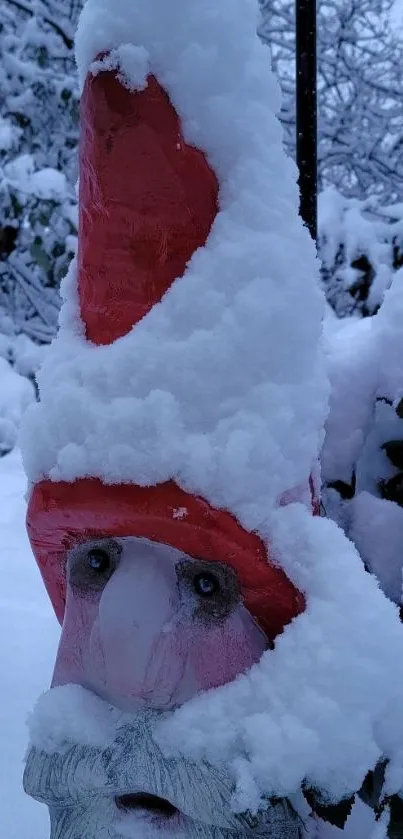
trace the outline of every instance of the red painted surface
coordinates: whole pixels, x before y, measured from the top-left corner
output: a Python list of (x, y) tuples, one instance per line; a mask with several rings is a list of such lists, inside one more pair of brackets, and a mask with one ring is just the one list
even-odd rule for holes
[(127, 333), (162, 297), (177, 277), (181, 277), (194, 251), (205, 243), (217, 212), (218, 183), (203, 154), (185, 143), (178, 118), (165, 92), (151, 75), (145, 91), (131, 92), (120, 83), (113, 71), (87, 77), (81, 104), (80, 172), (78, 273), (80, 307), (88, 339), (97, 344), (108, 344)]

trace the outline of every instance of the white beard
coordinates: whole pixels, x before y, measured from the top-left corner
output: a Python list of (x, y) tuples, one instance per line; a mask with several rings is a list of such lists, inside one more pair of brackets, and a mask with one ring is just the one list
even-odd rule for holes
[[(48, 805), (51, 819), (51, 839), (154, 839), (171, 836), (175, 839), (243, 839), (247, 837), (262, 837), (273, 839), (301, 839), (304, 824), (286, 799), (268, 803), (267, 808), (256, 815), (234, 813), (231, 807), (233, 783), (225, 768), (218, 769), (205, 763), (196, 764), (181, 758), (165, 757), (153, 737), (153, 728), (161, 719), (161, 714), (144, 710), (135, 716), (122, 715), (117, 723), (115, 740), (103, 748), (69, 742), (61, 731), (59, 744), (53, 743), (51, 754), (33, 745), (28, 755), (24, 778), (24, 790), (34, 798)], [(146, 793), (168, 801), (177, 810), (173, 815), (165, 816), (140, 808), (129, 810), (118, 807), (116, 802), (122, 795)]]

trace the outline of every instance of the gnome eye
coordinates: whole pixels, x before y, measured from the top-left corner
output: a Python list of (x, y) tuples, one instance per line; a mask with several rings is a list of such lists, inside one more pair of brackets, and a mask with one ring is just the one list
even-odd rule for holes
[(235, 571), (230, 566), (220, 562), (207, 561), (200, 559), (188, 557), (184, 557), (176, 566), (178, 585), (182, 606), (187, 612), (191, 611), (194, 618), (209, 624), (225, 620), (236, 608), (242, 599)]
[(84, 543), (75, 547), (69, 554), (67, 566), (69, 585), (82, 595), (101, 591), (106, 585), (118, 566), (122, 551), (122, 547), (118, 541), (113, 539), (101, 539)]
[(109, 554), (104, 550), (100, 548), (93, 548), (88, 552), (87, 557), (87, 561), (90, 568), (94, 571), (100, 573), (104, 573), (109, 570), (111, 562)]
[(209, 598), (216, 594), (220, 587), (219, 581), (214, 574), (205, 572), (207, 573), (200, 573), (195, 576), (193, 583), (196, 594), (203, 598)]

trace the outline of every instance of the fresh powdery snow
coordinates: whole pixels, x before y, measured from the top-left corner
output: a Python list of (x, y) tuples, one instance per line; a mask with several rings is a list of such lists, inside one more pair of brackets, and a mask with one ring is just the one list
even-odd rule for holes
[[(1, 834), (5, 839), (45, 839), (49, 830), (47, 810), (23, 794), (22, 781), (25, 754), (28, 740), (26, 720), (39, 694), (50, 682), (58, 637), (58, 626), (30, 550), (24, 524), (26, 482), (18, 449), (0, 459), (0, 526), (1, 562), (0, 614), (0, 786)], [(2, 387), (5, 391), (8, 383), (0, 378)], [(13, 400), (13, 388), (8, 399)]]
[(65, 197), (68, 191), (67, 181), (65, 175), (61, 172), (53, 168), (48, 167), (35, 171), (35, 165), (34, 158), (28, 154), (22, 154), (12, 162), (7, 164), (4, 168), (4, 173), (9, 183), (20, 192), (22, 200), (30, 195), (34, 195), (40, 198), (50, 200), (59, 200)]
[(3, 355), (3, 351), (9, 344), (6, 337), (0, 334), (0, 457), (13, 449), (16, 443), (19, 429), (25, 410), (35, 399), (35, 392), (32, 383), (26, 378), (18, 374)]
[(401, 325), (403, 314), (403, 270), (396, 273), (377, 316), (363, 320), (347, 319), (341, 322), (328, 321), (326, 331), (326, 349), (331, 386), (330, 409), (322, 458), (323, 476), (328, 484), (340, 480), (350, 484), (354, 472), (356, 481), (354, 496), (351, 501), (341, 502), (336, 492), (328, 491), (325, 503), (329, 514), (341, 523), (355, 543), (366, 564), (377, 576), (385, 593), (398, 604), (402, 603), (403, 582), (402, 571), (403, 509), (397, 504), (379, 497), (378, 481), (392, 477), (399, 472), (388, 460), (382, 446), (386, 441), (403, 439), (403, 421), (396, 412), (396, 407), (403, 397), (403, 341)]
[(256, 808), (264, 795), (295, 795), (304, 777), (334, 800), (358, 790), (368, 770), (385, 754), (392, 759), (389, 790), (400, 788), (403, 769), (403, 635), (396, 608), (380, 592), (375, 579), (366, 573), (355, 549), (333, 522), (311, 516), (308, 502), (277, 506), (282, 494), (307, 483), (316, 466), (326, 413), (328, 389), (321, 346), (323, 304), (314, 245), (298, 216), (297, 168), (284, 154), (276, 114), (280, 106), (279, 88), (270, 72), (268, 54), (256, 38), (257, 4), (251, 0), (88, 0), (79, 25), (77, 53), (81, 82), (95, 60), (94, 72), (100, 72), (99, 55), (110, 50), (125, 84), (142, 89), (150, 71), (167, 90), (181, 118), (187, 140), (204, 150), (220, 182), (220, 209), (206, 245), (195, 253), (182, 277), (131, 333), (105, 348), (86, 343), (78, 313), (74, 265), (65, 282), (61, 329), (40, 375), (41, 403), (29, 409), (23, 437), (25, 463), (31, 483), (44, 477), (70, 481), (90, 474), (110, 483), (131, 482), (146, 486), (173, 478), (182, 488), (234, 513), (247, 530), (257, 530), (296, 585), (306, 594), (306, 611), (291, 623), (253, 670), (231, 684), (189, 702), (161, 727), (159, 735), (166, 750), (228, 763), (236, 781), (234, 809)]
[(99, 53), (116, 48), (106, 66), (121, 61), (121, 74), (136, 87), (143, 87), (148, 67), (168, 91), (180, 115), (187, 139), (204, 149), (220, 181), (220, 209), (206, 246), (195, 253), (184, 275), (131, 333), (108, 347), (94, 347), (84, 342), (74, 299), (74, 267), (62, 290), (69, 299), (63, 310), (61, 332), (40, 379), (42, 403), (30, 416), (23, 453), (31, 481), (47, 474), (55, 481), (96, 474), (108, 482), (133, 481), (145, 485), (174, 477), (186, 490), (204, 495), (212, 504), (232, 509), (247, 527), (261, 528), (268, 508), (285, 491), (307, 483), (321, 441), (327, 388), (318, 347), (324, 301), (318, 287), (315, 248), (297, 215), (298, 199), (295, 165), (282, 154), (280, 125), (274, 115), (280, 105), (279, 89), (268, 69), (268, 55), (255, 35), (258, 11), (254, 1), (191, 3), (177, 2), (89, 2), (85, 7), (78, 30), (77, 52), (81, 81)]
[(365, 303), (367, 313), (374, 313), (382, 302), (385, 291), (390, 285), (395, 272), (393, 261), (393, 243), (401, 234), (403, 227), (403, 208), (401, 204), (374, 209), (374, 201), (343, 196), (334, 186), (328, 186), (318, 197), (318, 209), (320, 254), (327, 276), (327, 294), (338, 311), (343, 313), (352, 311), (357, 304), (353, 291), (361, 274), (357, 267), (352, 267), (359, 256), (365, 256), (373, 272), (373, 276)]

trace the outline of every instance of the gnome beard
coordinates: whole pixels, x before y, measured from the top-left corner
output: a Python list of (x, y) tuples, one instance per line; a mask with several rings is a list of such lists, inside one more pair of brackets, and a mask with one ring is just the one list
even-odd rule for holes
[(67, 602), (62, 634), (54, 673), (53, 686), (71, 683), (85, 686), (116, 706), (131, 711), (144, 707), (162, 710), (176, 708), (200, 691), (216, 687), (232, 680), (258, 660), (268, 645), (267, 639), (243, 604), (236, 575), (230, 565), (193, 558), (169, 546), (139, 538), (98, 538), (78, 545), (69, 552), (67, 563)]
[[(168, 836), (187, 839), (238, 839), (250, 837), (271, 837), (275, 839), (301, 839), (303, 822), (287, 800), (275, 800), (257, 814), (234, 814), (230, 805), (233, 783), (227, 771), (204, 763), (196, 764), (181, 758), (164, 757), (153, 735), (155, 727), (161, 720), (161, 713), (142, 710), (135, 715), (122, 714), (79, 689), (75, 697), (70, 688), (65, 688), (68, 711), (63, 718), (63, 707), (54, 715), (55, 725), (50, 733), (48, 720), (46, 749), (35, 746), (29, 754), (24, 779), (25, 790), (32, 796), (49, 807), (51, 820), (51, 839), (140, 839)], [(94, 718), (106, 721), (105, 747), (76, 744), (77, 725), (75, 718), (73, 737), (68, 722), (72, 711), (78, 713), (82, 732), (94, 731)], [(56, 691), (52, 691), (42, 699), (49, 700), (52, 694), (61, 695)]]

